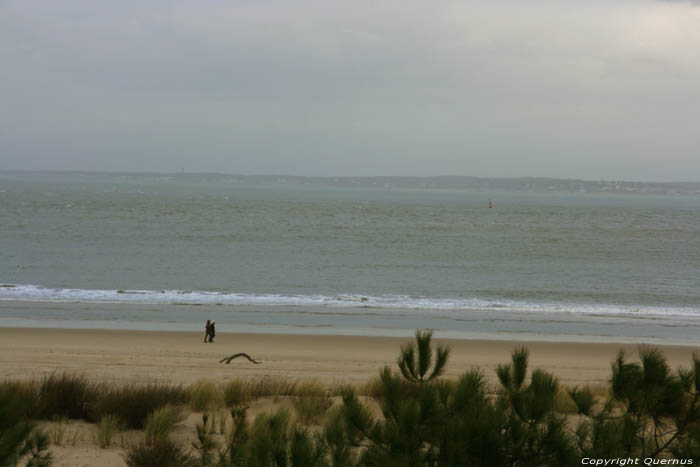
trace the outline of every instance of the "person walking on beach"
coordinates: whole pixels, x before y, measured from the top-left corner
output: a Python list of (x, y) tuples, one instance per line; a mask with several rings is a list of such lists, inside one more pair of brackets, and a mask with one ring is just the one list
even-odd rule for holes
[(211, 325), (210, 320), (207, 320), (205, 327), (205, 331), (204, 342), (207, 343), (207, 339), (209, 338), (211, 330)]
[(211, 322), (210, 326), (209, 327), (209, 341), (207, 342), (213, 343), (215, 335), (215, 322)]

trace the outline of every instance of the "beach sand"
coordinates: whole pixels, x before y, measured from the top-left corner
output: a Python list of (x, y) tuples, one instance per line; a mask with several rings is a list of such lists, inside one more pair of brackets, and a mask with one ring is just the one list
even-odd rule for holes
[[(121, 382), (144, 382), (159, 380), (188, 384), (202, 378), (223, 381), (239, 377), (281, 376), (296, 379), (315, 379), (329, 383), (360, 383), (375, 375), (383, 365), (394, 365), (402, 343), (411, 342), (406, 338), (313, 335), (220, 333), (213, 344), (203, 343), (204, 332), (158, 332), (17, 328), (0, 328), (0, 376), (7, 378), (39, 377), (57, 370), (77, 371), (97, 380)], [(494, 381), (496, 364), (507, 362), (513, 348), (525, 344), (530, 350), (531, 368), (540, 367), (550, 370), (566, 385), (605, 383), (610, 376), (610, 364), (621, 347), (634, 357), (637, 345), (619, 344), (434, 339), (436, 343), (448, 344), (453, 349), (446, 375), (457, 376), (473, 366), (482, 367), (490, 381)], [(672, 366), (689, 365), (695, 347), (679, 346), (661, 346)], [(263, 363), (256, 365), (243, 358), (233, 360), (230, 365), (218, 363), (220, 359), (238, 352), (245, 352)]]
[[(376, 375), (383, 365), (393, 366), (401, 345), (411, 339), (401, 338), (342, 336), (220, 333), (213, 344), (203, 344), (204, 333), (182, 332), (154, 332), (19, 328), (0, 328), (0, 379), (40, 378), (55, 371), (79, 372), (97, 381), (145, 383), (154, 380), (188, 384), (204, 378), (222, 383), (235, 378), (277, 376), (293, 379), (313, 379), (330, 384), (345, 383), (361, 383)], [(605, 384), (610, 376), (610, 365), (620, 347), (626, 349), (632, 357), (636, 355), (636, 345), (436, 339), (437, 343), (450, 345), (453, 349), (446, 376), (456, 377), (475, 365), (481, 367), (491, 383), (496, 383), (495, 370), (497, 364), (507, 362), (513, 348), (525, 344), (530, 350), (532, 368), (540, 367), (552, 371), (564, 385)], [(91, 439), (93, 426), (80, 422), (71, 422), (66, 437), (71, 438), (80, 434), (80, 441), (74, 446), (68, 442), (51, 448), (56, 458), (55, 466), (124, 466), (123, 448), (118, 445), (100, 450)], [(661, 346), (672, 367), (690, 364), (694, 347)], [(176, 435), (189, 443), (200, 416), (192, 413)], [(262, 362), (259, 366), (241, 358), (232, 361), (230, 365), (217, 363), (220, 359), (237, 352), (245, 352)], [(266, 411), (279, 402), (260, 400), (250, 408), (255, 412)], [(128, 435), (131, 440), (139, 439), (140, 434), (135, 432)]]

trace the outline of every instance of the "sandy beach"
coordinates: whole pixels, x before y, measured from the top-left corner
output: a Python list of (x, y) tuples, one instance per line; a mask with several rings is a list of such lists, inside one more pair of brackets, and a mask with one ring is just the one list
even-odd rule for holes
[[(156, 332), (14, 328), (0, 328), (0, 374), (4, 378), (37, 378), (54, 371), (76, 371), (98, 380), (121, 382), (143, 382), (159, 380), (188, 384), (202, 378), (220, 381), (241, 377), (281, 376), (296, 379), (315, 379), (329, 383), (357, 383), (365, 381), (385, 365), (394, 365), (401, 344), (410, 341), (404, 338), (343, 336), (218, 333), (214, 344), (203, 344), (203, 333), (183, 332)], [(437, 339), (453, 348), (447, 376), (457, 376), (473, 366), (480, 366), (492, 382), (496, 365), (507, 361), (512, 348), (525, 344), (530, 350), (531, 368), (542, 367), (554, 372), (562, 384), (604, 384), (610, 375), (610, 364), (619, 349), (624, 348), (633, 356), (638, 346), (626, 344), (603, 344)], [(681, 346), (661, 346), (672, 366), (689, 365), (695, 347)], [(236, 359), (229, 365), (218, 363), (221, 358), (239, 352), (245, 352), (263, 363), (255, 365), (244, 359)]]
[[(401, 345), (410, 340), (403, 338), (344, 336), (220, 333), (213, 344), (204, 344), (203, 333), (20, 328), (0, 328), (0, 377), (7, 379), (40, 378), (55, 371), (77, 372), (97, 381), (120, 383), (146, 383), (156, 381), (190, 384), (203, 378), (222, 384), (234, 378), (271, 376), (300, 380), (316, 380), (326, 384), (361, 383), (376, 375), (381, 366), (394, 364)], [(633, 356), (637, 350), (635, 345), (437, 339), (437, 343), (448, 344), (453, 349), (447, 375), (454, 378), (473, 366), (480, 366), (495, 388), (495, 365), (507, 361), (513, 347), (526, 344), (531, 353), (531, 368), (542, 367), (554, 372), (564, 385), (604, 384), (610, 376), (610, 364), (619, 349), (624, 348)], [(61, 445), (51, 444), (55, 467), (94, 466), (125, 467), (125, 445), (138, 442), (143, 434), (133, 430), (120, 435), (121, 440), (108, 448), (100, 449), (93, 440), (95, 427), (84, 422), (72, 421), (67, 425), (66, 439)], [(184, 423), (178, 426), (173, 435), (182, 445), (191, 445), (194, 440), (195, 425), (201, 421), (201, 414), (190, 413)], [(672, 366), (688, 365), (696, 348), (684, 346), (663, 346), (663, 350)], [(249, 416), (274, 410), (286, 402), (275, 399), (261, 399), (250, 405)], [(230, 365), (218, 363), (221, 358), (239, 352), (246, 352), (263, 363), (256, 365), (244, 359), (233, 360)], [(57, 422), (42, 422), (41, 426), (50, 433)]]

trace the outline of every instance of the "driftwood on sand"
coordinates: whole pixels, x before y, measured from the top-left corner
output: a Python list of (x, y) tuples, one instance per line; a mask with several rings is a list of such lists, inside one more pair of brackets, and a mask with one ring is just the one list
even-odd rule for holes
[(219, 363), (223, 363), (224, 361), (227, 365), (228, 364), (234, 359), (235, 359), (239, 357), (244, 357), (246, 358), (250, 361), (255, 364), (258, 364), (263, 363), (255, 360), (245, 353), (236, 353), (219, 361)]

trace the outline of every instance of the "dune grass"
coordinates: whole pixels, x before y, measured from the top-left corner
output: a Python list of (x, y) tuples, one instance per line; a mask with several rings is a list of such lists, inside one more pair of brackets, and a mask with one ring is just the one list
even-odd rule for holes
[(147, 444), (152, 445), (167, 440), (174, 427), (183, 420), (182, 412), (180, 408), (169, 405), (166, 405), (155, 410), (147, 416), (145, 427), (145, 439)]
[(84, 374), (62, 373), (52, 373), (42, 379), (39, 385), (34, 415), (40, 419), (51, 420), (61, 418), (90, 420), (89, 408), (97, 398), (103, 386), (90, 382)]
[(297, 396), (301, 397), (314, 396), (321, 396), (329, 393), (329, 388), (324, 384), (316, 380), (300, 381), (291, 380), (286, 378), (265, 376), (267, 377), (255, 379), (237, 379), (227, 382), (222, 388), (224, 404), (228, 407), (234, 407), (246, 405), (256, 400), (264, 398), (277, 398), (287, 396)]
[(250, 402), (250, 395), (248, 389), (248, 381), (241, 379), (236, 379), (224, 384), (222, 389), (225, 405), (228, 407), (238, 407), (246, 405)]
[(126, 427), (134, 429), (139, 429), (145, 426), (147, 416), (154, 411), (167, 405), (183, 405), (187, 400), (187, 393), (181, 385), (173, 385), (165, 383), (152, 383), (144, 385), (124, 385), (102, 390), (91, 406), (90, 415), (90, 421), (97, 421), (110, 414), (116, 416), (123, 421)]
[[(457, 379), (432, 377), (441, 360), (431, 350), (430, 333), (416, 333), (418, 354), (409, 345), (401, 348), (398, 371), (384, 366), (377, 377), (360, 386), (330, 387), (317, 381), (300, 381), (282, 378), (237, 379), (221, 385), (201, 380), (187, 388), (163, 384), (115, 386), (91, 382), (83, 375), (53, 373), (39, 382), (0, 382), (0, 440), (9, 433), (11, 441), (0, 446), (14, 460), (29, 440), (42, 456), (49, 439), (34, 429), (32, 418), (100, 418), (94, 436), (100, 447), (108, 447), (120, 427), (118, 419), (130, 418), (133, 425), (145, 427), (143, 442), (127, 448), (126, 459), (129, 466), (244, 465), (289, 465), (327, 466), (392, 465), (578, 465), (581, 458), (626, 456), (656, 459), (695, 459), (700, 451), (700, 353), (693, 354), (692, 367), (672, 370), (659, 348), (639, 346), (639, 361), (630, 361), (622, 349), (613, 364), (610, 382), (606, 386), (563, 387), (550, 371), (529, 368), (529, 353), (525, 347), (515, 347), (508, 362), (496, 366), (497, 385), (489, 385), (486, 373), (473, 367)], [(182, 418), (185, 406), (205, 411), (196, 434), (199, 442), (175, 445), (169, 437)], [(267, 400), (250, 411), (251, 421), (247, 421), (248, 404), (260, 398), (285, 398), (272, 414)], [(57, 421), (54, 441), (60, 444), (65, 433)], [(221, 409), (222, 401), (230, 407), (230, 416)], [(189, 453), (199, 450), (199, 460)]]
[(115, 434), (119, 432), (123, 425), (120, 419), (116, 416), (112, 414), (108, 414), (101, 418), (95, 429), (94, 436), (95, 441), (98, 446), (103, 449), (109, 447)]
[(49, 426), (46, 431), (48, 432), (49, 438), (54, 445), (61, 446), (67, 430), (68, 425), (66, 419), (58, 419)]
[(13, 399), (17, 407), (23, 409), (25, 418), (36, 418), (36, 409), (39, 393), (39, 385), (34, 381), (23, 381), (5, 380), (0, 383), (0, 398), (5, 397)]
[(224, 395), (221, 387), (209, 380), (200, 380), (187, 387), (188, 405), (193, 411), (200, 412), (217, 409), (223, 407), (224, 403)]
[(553, 408), (557, 413), (568, 414), (576, 414), (578, 410), (577, 405), (566, 390), (560, 389), (556, 394), (554, 400), (554, 404)]
[[(82, 419), (96, 424), (105, 417), (111, 415), (121, 420), (126, 427), (134, 429), (144, 428), (147, 415), (165, 405), (184, 405), (189, 399), (189, 395), (182, 386), (159, 382), (138, 385), (134, 384), (127, 384), (115, 386), (90, 381), (85, 375), (66, 372), (55, 372), (45, 376), (39, 381), (25, 380), (0, 382), (0, 394), (12, 395), (18, 406), (24, 410), (24, 416), (31, 419), (46, 420)], [(57, 431), (52, 438), (56, 439), (59, 434)], [(189, 391), (193, 393), (202, 393), (202, 391)], [(220, 402), (223, 397), (217, 396)], [(51, 427), (57, 430), (60, 426)]]
[(307, 396), (291, 396), (291, 402), (298, 419), (303, 425), (318, 425), (322, 423), (325, 416), (333, 404), (333, 399), (326, 395), (311, 395)]

